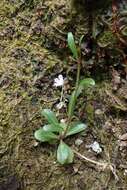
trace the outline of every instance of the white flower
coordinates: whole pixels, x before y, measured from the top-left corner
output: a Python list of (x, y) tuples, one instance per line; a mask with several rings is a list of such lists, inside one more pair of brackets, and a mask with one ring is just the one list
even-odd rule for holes
[(59, 86), (63, 86), (64, 84), (64, 79), (62, 75), (58, 75), (58, 78), (55, 78), (54, 81), (54, 86), (58, 87)]
[(61, 108), (66, 107), (66, 104), (63, 102), (59, 102), (56, 106), (59, 111)]

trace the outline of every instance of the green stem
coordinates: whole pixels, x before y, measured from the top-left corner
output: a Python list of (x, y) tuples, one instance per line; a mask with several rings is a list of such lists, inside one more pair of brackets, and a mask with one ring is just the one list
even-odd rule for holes
[(77, 63), (78, 64), (77, 73), (76, 82), (75, 89), (77, 95), (77, 92), (79, 84), (80, 76), (81, 62), (79, 59)]
[[(74, 95), (75, 103), (76, 105), (77, 92), (79, 84), (80, 76), (81, 63), (81, 59), (80, 58), (77, 62), (78, 65), (77, 70), (76, 82), (75, 87), (75, 94)], [(66, 129), (65, 130), (63, 136), (62, 134), (63, 138), (67, 135), (66, 134), (70, 127), (70, 123), (72, 119), (72, 115), (70, 115), (69, 117), (68, 115), (68, 120)], [(74, 106), (75, 106), (75, 105), (74, 104)]]
[[(76, 104), (76, 97), (77, 99), (76, 95), (77, 97), (77, 92), (79, 84), (80, 74), (81, 62), (79, 59), (77, 62), (78, 65), (77, 70), (76, 82), (75, 87), (75, 95), (74, 93), (75, 104)], [(72, 117), (73, 116), (69, 116), (68, 121), (68, 125), (67, 126), (70, 124)], [(75, 106), (75, 105), (74, 105), (74, 106)]]
[(61, 103), (63, 99), (64, 89), (64, 84), (62, 87), (61, 94), (60, 101)]
[[(78, 63), (77, 72), (76, 80), (75, 87), (75, 92), (74, 94), (75, 104), (72, 106), (75, 107), (77, 97), (77, 93), (79, 84), (80, 76), (81, 62), (80, 58), (79, 60), (78, 58), (77, 65)], [(72, 118), (72, 114), (71, 116), (69, 116), (68, 120), (69, 122), (68, 123), (70, 124)]]

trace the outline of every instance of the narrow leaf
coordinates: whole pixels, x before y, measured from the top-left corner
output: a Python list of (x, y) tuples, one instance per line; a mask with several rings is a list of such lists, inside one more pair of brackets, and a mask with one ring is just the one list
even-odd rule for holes
[(49, 142), (55, 139), (58, 139), (58, 136), (51, 132), (45, 131), (44, 132), (43, 128), (39, 128), (41, 129), (36, 130), (34, 134), (35, 138), (39, 141), (44, 142)]
[(84, 37), (84, 35), (82, 35), (79, 40), (79, 47), (81, 47), (81, 44)]
[(77, 59), (78, 59), (78, 54), (77, 50), (74, 39), (72, 32), (69, 32), (68, 35), (67, 39), (68, 43), (68, 45), (72, 53), (74, 58)]
[(74, 158), (74, 154), (71, 148), (62, 141), (61, 141), (58, 147), (57, 152), (57, 159), (60, 164), (67, 164), (72, 163)]
[(85, 130), (87, 127), (87, 125), (83, 123), (78, 123), (80, 124), (77, 124), (71, 127), (70, 128), (67, 133), (66, 136), (68, 136), (73, 135)]
[(68, 116), (71, 117), (72, 117), (74, 110), (76, 102), (76, 91), (74, 90), (71, 95), (69, 102), (68, 109)]

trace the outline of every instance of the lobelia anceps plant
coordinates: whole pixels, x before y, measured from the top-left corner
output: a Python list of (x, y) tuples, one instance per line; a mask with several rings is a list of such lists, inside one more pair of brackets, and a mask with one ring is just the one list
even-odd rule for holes
[[(73, 55), (73, 59), (74, 59), (77, 65), (77, 73), (76, 82), (74, 90), (70, 96), (68, 107), (67, 115), (67, 119), (66, 123), (61, 122), (60, 123), (56, 117), (55, 113), (51, 110), (50, 109), (46, 109), (42, 110), (42, 114), (45, 118), (47, 120), (48, 124), (43, 126), (43, 127), (35, 131), (34, 135), (37, 140), (41, 142), (55, 143), (59, 142), (58, 148), (57, 151), (57, 161), (61, 164), (68, 164), (73, 162), (74, 158), (74, 153), (72, 149), (64, 142), (64, 139), (81, 132), (85, 130), (88, 126), (86, 124), (81, 122), (82, 121), (72, 122), (72, 119), (74, 115), (74, 111), (78, 97), (82, 92), (84, 88), (95, 85), (95, 81), (91, 78), (87, 78), (80, 80), (81, 57), (81, 52), (80, 47), (83, 36), (79, 41), (79, 48), (76, 47), (73, 35), (70, 31), (67, 37), (68, 46), (71, 51)], [(58, 83), (58, 81), (56, 81), (56, 86)], [(61, 77), (60, 75), (59, 78)]]

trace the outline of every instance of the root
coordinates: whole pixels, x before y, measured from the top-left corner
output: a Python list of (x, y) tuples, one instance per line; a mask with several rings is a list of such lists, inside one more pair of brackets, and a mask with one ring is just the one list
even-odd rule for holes
[(118, 180), (119, 182), (119, 178), (117, 174), (116, 173), (115, 166), (113, 164), (106, 162), (99, 162), (91, 159), (81, 154), (75, 150), (73, 148), (73, 152), (80, 158), (88, 162), (92, 163), (101, 167), (102, 167), (103, 170), (107, 169), (107, 168), (111, 171), (114, 176), (117, 182)]

